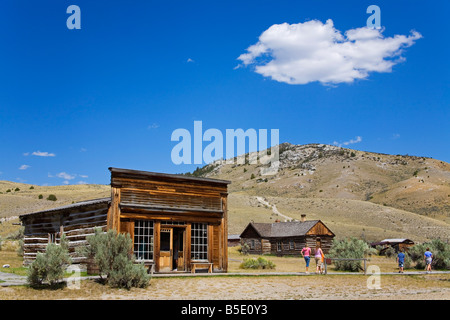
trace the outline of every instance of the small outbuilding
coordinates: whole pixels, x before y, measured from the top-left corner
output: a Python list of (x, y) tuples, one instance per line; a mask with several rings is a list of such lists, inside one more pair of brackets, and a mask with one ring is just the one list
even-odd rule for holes
[(246, 245), (249, 253), (258, 254), (295, 255), (299, 255), (302, 249), (306, 244), (313, 249), (320, 247), (326, 254), (329, 250), (335, 235), (321, 220), (306, 220), (306, 216), (302, 215), (302, 221), (267, 223), (249, 223), (240, 236), (242, 245)]
[(384, 253), (383, 252), (390, 247), (394, 248), (395, 251), (398, 252), (401, 250), (408, 250), (408, 248), (414, 245), (413, 241), (409, 239), (405, 239), (400, 238), (396, 239), (385, 239), (381, 241), (371, 243), (371, 246), (374, 247), (381, 246), (382, 248), (380, 253)]

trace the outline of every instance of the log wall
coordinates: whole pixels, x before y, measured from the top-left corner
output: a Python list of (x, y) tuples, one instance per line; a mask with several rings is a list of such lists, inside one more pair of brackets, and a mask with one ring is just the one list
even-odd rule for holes
[(24, 265), (28, 265), (35, 259), (38, 252), (44, 252), (47, 245), (51, 242), (60, 243), (60, 238), (63, 232), (68, 240), (69, 252), (73, 263), (84, 263), (86, 258), (78, 255), (76, 251), (78, 247), (86, 245), (86, 236), (94, 234), (96, 227), (106, 231), (108, 204), (107, 200), (104, 203), (75, 207), (59, 211), (57, 210), (21, 216), (22, 223), (24, 226)]

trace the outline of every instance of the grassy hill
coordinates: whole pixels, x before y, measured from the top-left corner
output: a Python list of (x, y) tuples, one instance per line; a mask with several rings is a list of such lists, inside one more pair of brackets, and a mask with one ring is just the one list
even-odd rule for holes
[(284, 220), (273, 213), (271, 208), (258, 201), (256, 197), (264, 197), (270, 205), (275, 205), (281, 213), (295, 219), (300, 219), (300, 214), (305, 213), (308, 219), (322, 219), (339, 237), (352, 236), (363, 237), (369, 240), (378, 240), (382, 238), (411, 238), (417, 242), (437, 237), (447, 240), (450, 236), (450, 164), (435, 159), (405, 155), (391, 155), (354, 150), (321, 144), (295, 145), (285, 143), (280, 145), (279, 170), (275, 175), (267, 176), (261, 175), (262, 164), (250, 164), (249, 160), (257, 154), (247, 154), (245, 164), (228, 164), (223, 161), (218, 161), (195, 171), (196, 175), (229, 180), (233, 182), (230, 186), (230, 233), (241, 233), (245, 221), (272, 222), (277, 218)]
[[(273, 222), (278, 219), (284, 221), (286, 217), (299, 220), (301, 214), (307, 214), (307, 219), (320, 219), (339, 237), (354, 236), (372, 241), (387, 238), (409, 238), (415, 241), (425, 241), (433, 238), (450, 239), (450, 164), (430, 158), (401, 155), (391, 155), (353, 150), (321, 144), (295, 145), (285, 143), (280, 146), (280, 164), (278, 172), (271, 176), (261, 175), (262, 164), (248, 164), (255, 154), (246, 155), (247, 161), (243, 164), (227, 164), (222, 161), (218, 161), (197, 170), (189, 175), (231, 180), (229, 188), (229, 234), (240, 234), (250, 221), (261, 222)], [(106, 185), (78, 185), (46, 187), (4, 181), (0, 181), (0, 217), (9, 217), (47, 209), (89, 199), (105, 197), (110, 195), (110, 187)], [(51, 194), (57, 195), (57, 201), (45, 200)], [(39, 194), (43, 194), (43, 199), (38, 199)]]
[[(85, 200), (99, 198), (109, 196), (111, 191), (109, 185), (75, 185), (53, 186), (41, 186), (5, 181), (0, 181), (0, 218), (5, 217), (18, 216), (25, 213), (35, 212), (65, 205)], [(55, 195), (57, 199), (56, 201), (45, 200), (51, 194)], [(42, 199), (39, 199), (39, 195), (42, 195)], [(19, 189), (18, 192), (14, 190)]]

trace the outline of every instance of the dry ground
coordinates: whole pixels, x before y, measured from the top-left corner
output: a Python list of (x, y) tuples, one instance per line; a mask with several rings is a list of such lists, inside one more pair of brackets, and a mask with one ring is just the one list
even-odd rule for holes
[[(335, 275), (331, 273), (327, 275), (304, 274), (305, 266), (303, 259), (296, 257), (279, 257), (265, 256), (276, 264), (276, 268), (271, 272), (295, 272), (299, 275), (277, 276), (208, 276), (190, 277), (152, 278), (149, 288), (143, 289), (113, 289), (100, 284), (93, 280), (81, 280), (79, 289), (36, 290), (26, 286), (0, 287), (0, 300), (120, 300), (259, 300), (287, 300), (291, 299), (322, 300), (410, 300), (414, 299), (427, 300), (450, 300), (450, 274), (421, 274), (417, 275), (393, 274), (380, 276), (380, 289), (369, 289), (373, 278), (362, 274)], [(381, 272), (393, 272), (397, 271), (394, 259), (376, 256), (372, 258), (369, 264), (378, 266)], [(238, 267), (244, 257), (237, 252), (235, 248), (230, 248), (229, 272), (249, 272)], [(20, 258), (13, 252), (1, 251), (0, 256), (0, 263), (10, 263), (12, 268), (20, 268)], [(311, 263), (310, 271), (314, 272), (315, 264)]]
[(370, 299), (393, 300), (450, 300), (450, 275), (434, 274), (429, 275), (412, 276), (404, 275), (381, 275), (381, 289), (368, 289), (367, 284), (368, 277), (361, 275), (331, 275), (291, 276), (219, 277), (153, 278), (149, 287), (145, 289), (112, 289), (99, 284), (92, 280), (81, 281), (80, 289), (37, 290), (24, 287), (8, 287), (0, 288), (0, 300), (34, 299), (43, 300), (73, 299), (78, 300), (112, 300), (116, 299), (137, 300), (248, 300), (287, 300), (291, 299), (350, 300), (366, 300)]

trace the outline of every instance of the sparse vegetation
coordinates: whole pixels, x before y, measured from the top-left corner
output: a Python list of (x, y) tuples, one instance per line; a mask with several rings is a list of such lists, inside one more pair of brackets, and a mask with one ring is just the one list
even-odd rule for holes
[(424, 254), (427, 248), (429, 248), (433, 255), (433, 259), (432, 266), (433, 269), (439, 269), (443, 270), (446, 269), (450, 269), (450, 244), (446, 243), (439, 239), (433, 239), (432, 241), (420, 244), (416, 244), (408, 250), (408, 254), (415, 266), (416, 269), (425, 269)]
[(52, 243), (47, 245), (45, 253), (38, 253), (34, 262), (30, 265), (27, 278), (29, 285), (33, 287), (40, 287), (43, 285), (49, 285), (53, 287), (59, 283), (63, 278), (67, 266), (70, 265), (71, 261), (68, 250), (68, 244), (64, 235), (62, 235), (60, 244)]
[(259, 258), (252, 258), (244, 259), (244, 261), (240, 266), (240, 268), (245, 269), (275, 269), (276, 266), (273, 262), (262, 257), (257, 257)]
[(50, 201), (56, 201), (57, 199), (55, 195), (54, 194), (50, 194), (46, 199)]
[(123, 288), (129, 289), (133, 287), (143, 288), (148, 286), (150, 278), (145, 267), (141, 264), (135, 264), (135, 259), (132, 253), (132, 241), (129, 234), (118, 233), (114, 230), (109, 230), (105, 233), (98, 228), (93, 235), (87, 237), (88, 245), (79, 252), (94, 259), (100, 270), (100, 275), (105, 283), (112, 287)]
[[(376, 250), (369, 247), (369, 246), (365, 241), (357, 239), (352, 237), (348, 239), (338, 240), (334, 239), (328, 256), (330, 257), (342, 259), (362, 259), (368, 255), (376, 252)], [(334, 263), (336, 270), (351, 271), (355, 272), (362, 269), (361, 264), (361, 260), (335, 260)]]

